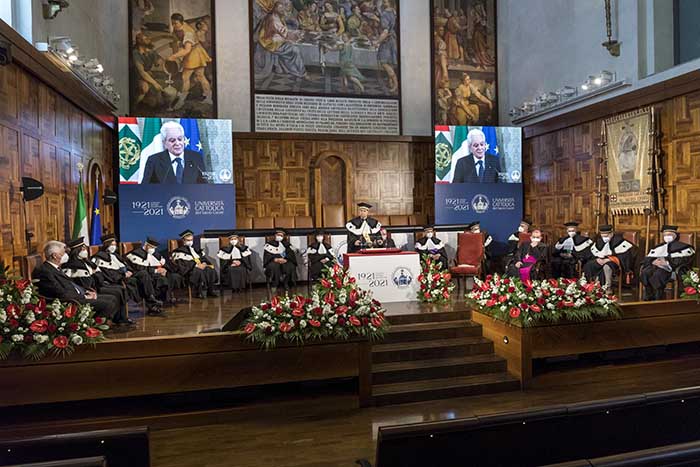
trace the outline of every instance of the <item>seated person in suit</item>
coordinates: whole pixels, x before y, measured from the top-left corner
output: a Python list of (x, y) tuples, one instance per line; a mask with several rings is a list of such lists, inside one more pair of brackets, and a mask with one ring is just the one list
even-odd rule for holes
[(446, 269), (448, 265), (448, 258), (445, 249), (445, 244), (435, 236), (434, 228), (431, 226), (424, 226), (424, 236), (415, 242), (415, 249), (420, 255), (422, 260), (429, 258), (434, 262), (436, 262), (439, 269)]
[(170, 267), (162, 256), (156, 249), (161, 244), (155, 239), (148, 237), (145, 243), (141, 246), (127, 253), (126, 257), (131, 268), (135, 271), (146, 271), (152, 279), (156, 297), (160, 300), (172, 304), (178, 303), (174, 295), (174, 290), (182, 283), (182, 277), (168, 268)]
[(499, 180), (499, 174), (501, 170), (500, 162), (500, 158), (491, 154), (487, 154), (488, 147), (485, 135), (481, 129), (471, 129), (467, 135), (467, 146), (470, 154), (459, 159), (456, 164), (452, 183), (497, 183)]
[[(118, 303), (121, 315), (127, 316), (126, 306), (127, 302), (126, 289), (121, 285), (110, 285), (105, 283), (105, 277), (99, 268), (89, 257), (89, 250), (84, 241), (84, 237), (80, 237), (67, 243), (69, 250), (69, 260), (65, 263), (61, 265), (61, 270), (76, 284), (86, 290), (91, 290), (103, 295), (109, 295), (114, 296)], [(126, 320), (125, 324), (134, 323), (130, 320)]]
[(506, 256), (512, 257), (518, 249), (520, 237), (519, 236), (520, 233), (530, 233), (530, 229), (532, 225), (532, 221), (528, 219), (523, 219), (520, 223), (516, 232), (512, 233), (508, 238), (508, 245), (507, 252)]
[(202, 250), (194, 247), (194, 233), (188, 229), (179, 234), (184, 244), (171, 252), (171, 257), (173, 265), (177, 274), (184, 278), (196, 292), (197, 297), (203, 299), (207, 298), (207, 295), (218, 298), (218, 294), (214, 288), (218, 281), (218, 276), (213, 265), (205, 255)]
[(185, 138), (184, 129), (180, 123), (173, 121), (168, 121), (161, 126), (160, 134), (165, 150), (150, 156), (147, 161), (144, 169), (144, 173), (141, 183), (146, 184), (156, 183), (175, 184), (187, 184), (208, 183), (203, 174), (204, 170), (204, 163), (200, 153), (185, 148), (188, 143)]
[(691, 245), (679, 241), (678, 227), (673, 225), (664, 225), (662, 229), (663, 243), (656, 245), (645, 258), (642, 264), (640, 279), (644, 286), (644, 300), (648, 301), (664, 299), (665, 285), (675, 277), (679, 277), (692, 267), (695, 251)]
[(588, 281), (600, 280), (602, 286), (605, 291), (611, 293), (612, 279), (614, 272), (619, 272), (630, 271), (634, 260), (633, 253), (635, 246), (630, 242), (624, 239), (623, 235), (614, 232), (612, 225), (601, 225), (599, 228), (599, 235), (595, 242), (590, 248), (591, 257), (584, 265), (584, 274)]
[(266, 276), (267, 276), (275, 293), (278, 287), (283, 287), (286, 291), (290, 290), (291, 285), (295, 278), (297, 263), (296, 254), (286, 237), (286, 232), (282, 229), (276, 229), (274, 239), (270, 240), (265, 244), (264, 249), (263, 263)]
[(308, 272), (310, 281), (314, 281), (320, 278), (322, 273), (323, 269), (334, 264), (336, 260), (335, 253), (330, 244), (325, 242), (324, 237), (325, 233), (321, 230), (317, 230), (315, 233), (315, 241), (309, 245), (307, 249), (308, 261)]
[(74, 283), (59, 267), (69, 260), (65, 244), (57, 241), (48, 241), (44, 247), (44, 253), (45, 261), (33, 271), (32, 276), (36, 282), (39, 294), (50, 300), (57, 299), (65, 302), (72, 301), (82, 304), (90, 304), (98, 315), (110, 319), (117, 324), (128, 323), (126, 316), (122, 314), (117, 300), (114, 296), (98, 294), (97, 292), (87, 290)]
[(372, 206), (366, 202), (357, 203), (358, 209), (358, 216), (352, 219), (346, 224), (347, 234), (347, 249), (348, 253), (356, 252), (362, 249), (371, 248), (375, 246), (375, 242), (379, 236), (379, 232), (382, 226), (376, 219), (369, 217), (369, 213)]
[(155, 292), (152, 278), (146, 270), (138, 271), (133, 271), (128, 265), (128, 261), (117, 253), (117, 240), (115, 234), (106, 234), (101, 237), (102, 244), (99, 251), (91, 258), (97, 267), (99, 267), (104, 279), (105, 284), (112, 285), (125, 285), (128, 299), (138, 302), (145, 299), (148, 314), (161, 314), (163, 303), (155, 297)]
[(531, 234), (530, 242), (524, 243), (518, 248), (512, 260), (506, 270), (506, 274), (512, 277), (517, 277), (524, 281), (543, 278), (541, 277), (535, 277), (534, 271), (545, 277), (549, 259), (548, 250), (547, 246), (542, 243), (542, 234), (540, 230), (536, 229)]
[(397, 248), (393, 239), (389, 237), (386, 228), (382, 227), (379, 232), (379, 237), (375, 241), (375, 245), (379, 248)]
[(552, 252), (552, 273), (554, 278), (575, 278), (578, 276), (577, 271), (577, 265), (585, 263), (590, 257), (590, 248), (593, 243), (591, 239), (580, 234), (578, 230), (579, 223), (572, 221), (564, 224), (567, 232), (566, 236), (561, 238), (554, 244)]
[(221, 281), (223, 286), (231, 288), (233, 292), (237, 291), (242, 292), (245, 288), (248, 281), (248, 277), (252, 269), (251, 257), (252, 252), (246, 245), (242, 245), (238, 236), (235, 232), (228, 235), (229, 245), (220, 249), (216, 256), (220, 259)]

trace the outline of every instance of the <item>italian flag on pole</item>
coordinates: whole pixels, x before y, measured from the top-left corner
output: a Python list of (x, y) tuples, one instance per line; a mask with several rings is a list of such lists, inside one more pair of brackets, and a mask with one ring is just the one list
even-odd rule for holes
[(82, 180), (82, 174), (81, 174), (78, 187), (75, 216), (73, 230), (72, 239), (83, 237), (89, 242), (88, 231), (87, 213)]

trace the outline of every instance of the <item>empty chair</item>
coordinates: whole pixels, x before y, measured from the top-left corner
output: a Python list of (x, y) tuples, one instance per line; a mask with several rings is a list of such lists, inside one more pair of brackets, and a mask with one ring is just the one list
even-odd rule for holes
[(254, 217), (252, 219), (253, 229), (264, 229), (268, 230), (274, 228), (274, 219), (271, 217)]
[(236, 229), (242, 230), (245, 229), (253, 229), (253, 218), (251, 217), (237, 217), (236, 220)]
[(342, 204), (324, 204), (322, 209), (323, 215), (323, 227), (344, 227), (346, 223), (346, 219), (345, 212), (344, 208)]
[(393, 215), (389, 216), (389, 221), (391, 226), (404, 226), (409, 225), (409, 216), (407, 215)]
[(274, 227), (278, 228), (291, 229), (295, 228), (295, 218), (292, 216), (279, 216), (274, 218)]
[(314, 228), (314, 224), (313, 219), (311, 216), (296, 216), (295, 219), (295, 227), (298, 228)]
[(450, 271), (453, 276), (457, 278), (457, 283), (460, 287), (460, 279), (463, 279), (466, 287), (466, 277), (481, 276), (483, 269), (484, 252), (483, 237), (480, 233), (463, 232), (458, 234), (458, 245), (455, 260), (455, 266), (450, 267)]

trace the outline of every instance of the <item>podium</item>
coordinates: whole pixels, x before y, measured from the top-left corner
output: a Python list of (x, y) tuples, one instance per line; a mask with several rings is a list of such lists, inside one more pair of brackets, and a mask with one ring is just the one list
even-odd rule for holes
[(401, 251), (388, 253), (351, 253), (343, 255), (343, 263), (349, 274), (356, 279), (358, 285), (361, 289), (372, 290), (374, 298), (383, 303), (417, 301), (416, 295), (419, 289), (418, 276), (421, 272), (420, 259), (418, 252)]

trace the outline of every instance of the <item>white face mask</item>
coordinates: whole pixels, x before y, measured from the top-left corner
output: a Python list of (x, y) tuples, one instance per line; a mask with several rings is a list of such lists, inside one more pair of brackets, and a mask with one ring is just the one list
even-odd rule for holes
[(116, 245), (110, 245), (107, 250), (108, 250), (109, 253), (115, 253), (117, 249)]
[(576, 232), (574, 231), (570, 231), (566, 233), (568, 234), (567, 235), (572, 238), (576, 236)]
[(81, 250), (78, 255), (81, 259), (86, 259), (88, 256), (88, 251), (86, 250)]
[(670, 243), (674, 241), (675, 239), (676, 238), (672, 235), (664, 235), (664, 242), (666, 243)]
[(476, 229), (472, 230), (472, 233), (479, 234), (477, 233), (481, 233), (481, 230), (479, 229)]
[(426, 232), (426, 237), (430, 239), (431, 237), (432, 239), (434, 235), (433, 232), (428, 232), (427, 234)]
[(519, 226), (518, 228), (518, 232), (523, 233), (525, 230), (526, 229), (522, 226)]
[(531, 243), (532, 245), (536, 245), (539, 244), (539, 243), (541, 239), (539, 238), (533, 238), (535, 237), (531, 238)]
[(610, 237), (601, 237), (603, 241), (603, 242), (608, 243), (610, 241)]
[(281, 242), (283, 240), (283, 236), (277, 235), (276, 237), (275, 235), (275, 240), (279, 242)]
[(60, 260), (60, 263), (63, 264), (67, 263), (69, 260), (69, 256), (68, 254), (64, 252)]
[(323, 242), (324, 238), (324, 236), (320, 235), (318, 236), (316, 236), (316, 240), (320, 243)]
[(234, 239), (230, 240), (231, 245), (235, 245), (234, 246), (238, 244), (239, 240), (237, 239)]
[(151, 247), (148, 247), (150, 248), (146, 248), (148, 249), (146, 250), (149, 255), (153, 255), (155, 252), (155, 248)]
[(193, 241), (191, 240), (187, 240), (189, 241), (184, 241), (184, 245), (188, 247), (194, 246), (193, 245)]

